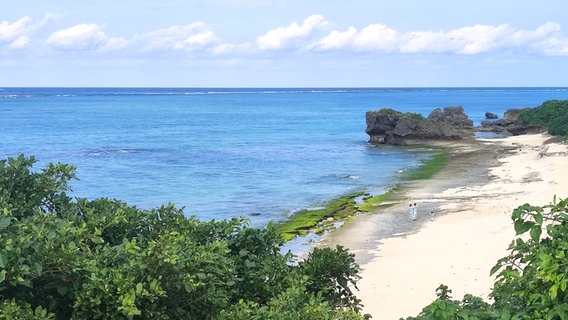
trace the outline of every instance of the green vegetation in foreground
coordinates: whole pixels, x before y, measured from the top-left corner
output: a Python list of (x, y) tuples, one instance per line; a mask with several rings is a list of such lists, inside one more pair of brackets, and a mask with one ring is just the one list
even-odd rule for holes
[(325, 204), (323, 208), (312, 210), (307, 209), (296, 212), (286, 220), (276, 224), (276, 228), (280, 233), (285, 241), (289, 241), (299, 235), (304, 235), (310, 232), (314, 232), (319, 233), (324, 231), (325, 227), (321, 225), (321, 222), (331, 217), (335, 221), (342, 220), (358, 212), (358, 208), (355, 199), (359, 197), (368, 196), (367, 192), (354, 192), (330, 201)]
[(568, 100), (551, 100), (545, 102), (538, 107), (526, 109), (519, 114), (519, 122), (523, 124), (542, 126), (548, 128), (548, 132), (553, 135), (562, 136), (566, 139), (568, 138)]
[(442, 169), (447, 165), (449, 160), (450, 150), (446, 149), (435, 149), (433, 153), (433, 157), (426, 161), (416, 169), (407, 171), (402, 177), (403, 180), (422, 180), (430, 178)]
[(250, 228), (243, 218), (208, 222), (186, 217), (181, 210), (170, 204), (151, 210), (142, 210), (115, 199), (100, 198), (92, 200), (81, 198), (75, 200), (66, 195), (69, 181), (75, 178), (75, 167), (63, 164), (48, 164), (42, 171), (32, 170), (35, 159), (22, 156), (0, 161), (0, 319), (25, 319), (29, 320), (52, 319), (136, 319), (201, 319), (205, 320), (254, 319), (324, 319), (361, 320), (368, 318), (360, 314), (362, 306), (352, 291), (360, 278), (354, 256), (342, 247), (314, 249), (304, 261), (294, 264), (292, 253), (281, 254), (283, 241), (272, 225), (260, 229)]

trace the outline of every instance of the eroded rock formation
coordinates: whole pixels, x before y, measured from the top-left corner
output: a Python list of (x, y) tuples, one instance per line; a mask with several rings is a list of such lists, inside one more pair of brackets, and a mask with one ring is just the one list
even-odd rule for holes
[(509, 133), (515, 135), (537, 132), (543, 132), (547, 129), (541, 126), (528, 125), (524, 125), (518, 122), (519, 115), (522, 111), (527, 109), (521, 108), (513, 108), (506, 111), (503, 118), (495, 121), (491, 121), (487, 120), (481, 122), (481, 127), (477, 129), (477, 131), (484, 132), (504, 132)]
[(434, 110), (427, 118), (415, 113), (403, 113), (390, 109), (384, 109), (377, 111), (370, 111), (366, 113), (366, 119), (367, 127), (366, 132), (370, 137), (370, 142), (377, 144), (409, 145), (418, 144), (429, 144), (444, 141), (471, 139), (474, 137), (474, 130), (473, 123), (464, 112), (461, 106), (455, 107), (446, 107), (443, 111), (439, 108)]

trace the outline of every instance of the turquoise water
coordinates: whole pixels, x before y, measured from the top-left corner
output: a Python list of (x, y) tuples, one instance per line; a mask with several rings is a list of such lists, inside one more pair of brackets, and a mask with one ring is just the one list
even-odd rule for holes
[(0, 159), (21, 154), (34, 155), (39, 161), (37, 169), (49, 162), (69, 163), (76, 165), (79, 180), (72, 183), (73, 196), (92, 198), (103, 197), (117, 198), (144, 209), (149, 209), (171, 202), (185, 209), (185, 213), (203, 219), (219, 219), (247, 215), (255, 226), (283, 218), (296, 210), (319, 205), (328, 200), (351, 191), (362, 190), (379, 193), (395, 183), (399, 172), (420, 164), (429, 154), (417, 150), (388, 147), (375, 147), (367, 144), (368, 137), (365, 133), (365, 112), (385, 107), (428, 115), (434, 108), (461, 105), (477, 125), (483, 119), (486, 110), (501, 115), (507, 108), (536, 106), (549, 99), (568, 99), (568, 91), (564, 88), (416, 88), (409, 89), (353, 88), (300, 89), (231, 88), (2, 88), (0, 92)]

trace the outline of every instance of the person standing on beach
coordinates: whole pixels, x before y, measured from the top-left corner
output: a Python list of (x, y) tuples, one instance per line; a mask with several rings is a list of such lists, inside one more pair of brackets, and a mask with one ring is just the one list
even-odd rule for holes
[(414, 216), (414, 209), (412, 204), (409, 204), (408, 215), (408, 221), (412, 221)]
[(430, 220), (433, 221), (434, 219), (434, 213), (433, 209), (430, 213)]
[(414, 222), (417, 218), (417, 205), (415, 202), (412, 210), (413, 214), (412, 215), (412, 219)]

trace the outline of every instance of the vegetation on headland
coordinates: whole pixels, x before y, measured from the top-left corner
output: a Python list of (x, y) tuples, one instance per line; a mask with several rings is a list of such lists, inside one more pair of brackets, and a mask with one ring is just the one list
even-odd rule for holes
[(427, 120), (422, 114), (418, 113), (413, 113), (409, 112), (403, 113), (399, 111), (389, 108), (384, 108), (376, 112), (378, 113), (395, 116), (405, 116), (406, 118), (416, 122), (426, 121)]
[(353, 255), (339, 245), (334, 249), (314, 249), (304, 261), (294, 265), (291, 253), (281, 254), (282, 238), (272, 225), (259, 229), (249, 228), (247, 220), (239, 219), (206, 222), (185, 217), (182, 210), (170, 204), (151, 210), (141, 210), (118, 200), (102, 198), (91, 200), (80, 198), (75, 200), (67, 195), (70, 180), (75, 179), (75, 167), (63, 164), (48, 164), (43, 170), (33, 171), (34, 158), (21, 156), (0, 161), (0, 318), (14, 319), (363, 319), (360, 302), (353, 291), (359, 279), (358, 268)]
[(450, 296), (451, 291), (446, 285), (440, 285), (437, 290), (438, 299), (424, 308), (418, 316), (405, 318), (409, 320), (437, 320), (474, 319), (503, 320), (568, 319), (568, 199), (557, 201), (556, 196), (552, 204), (541, 207), (524, 204), (513, 211), (512, 218), (517, 236), (509, 246), (509, 255), (498, 260), (490, 273), (497, 276), (491, 293), (492, 303), (487, 302), (480, 298), (467, 293), (462, 300), (455, 300)]
[(545, 102), (538, 107), (525, 109), (519, 115), (519, 121), (521, 124), (542, 126), (548, 128), (548, 132), (552, 135), (559, 136), (563, 136), (565, 139), (568, 138), (568, 100), (551, 100)]

